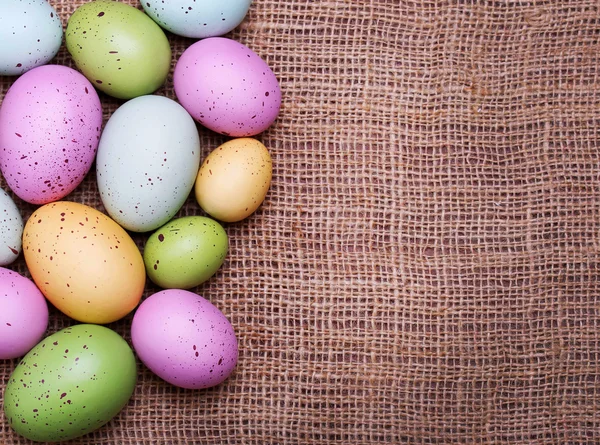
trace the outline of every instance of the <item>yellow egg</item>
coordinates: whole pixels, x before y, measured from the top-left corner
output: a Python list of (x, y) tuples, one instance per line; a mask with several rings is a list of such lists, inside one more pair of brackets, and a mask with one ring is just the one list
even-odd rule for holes
[(74, 319), (85, 323), (106, 324), (122, 318), (134, 309), (140, 301), (145, 285), (145, 266), (139, 250), (127, 232), (106, 215), (88, 206), (73, 202), (59, 201), (42, 206), (35, 211), (26, 223), (23, 234), (23, 247), (24, 257), (33, 280), (49, 301), (62, 312)]
[(264, 200), (270, 185), (272, 174), (272, 162), (268, 151), (262, 143), (252, 138), (239, 138), (228, 141), (210, 153), (201, 166), (195, 184), (195, 196), (202, 209), (214, 218), (226, 222), (234, 222), (242, 220), (252, 214), (261, 204)]

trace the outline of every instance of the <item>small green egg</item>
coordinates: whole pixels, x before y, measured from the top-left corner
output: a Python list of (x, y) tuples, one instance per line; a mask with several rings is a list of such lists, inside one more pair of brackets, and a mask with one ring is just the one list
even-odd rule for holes
[(171, 221), (152, 234), (146, 243), (143, 255), (148, 277), (155, 283), (163, 288), (171, 288), (188, 289), (196, 286), (204, 282), (214, 275), (224, 262), (228, 251), (228, 237), (223, 227), (217, 222), (211, 218), (199, 216), (188, 216)]
[(69, 20), (65, 35), (66, 46), (77, 66), (96, 88), (116, 98), (128, 99), (154, 92), (165, 82), (171, 63), (171, 49), (167, 38), (161, 28), (149, 17), (141, 11), (124, 3), (113, 1), (98, 0), (84, 4), (75, 11)]
[(64, 329), (48, 337), (37, 345), (25, 356), (12, 373), (7, 384), (4, 397), (4, 411), (10, 425), (18, 434), (30, 440), (42, 442), (54, 442), (70, 440), (96, 430), (111, 420), (128, 402), (133, 393), (137, 378), (136, 362), (132, 350), (123, 338), (108, 328), (98, 325), (82, 324)]

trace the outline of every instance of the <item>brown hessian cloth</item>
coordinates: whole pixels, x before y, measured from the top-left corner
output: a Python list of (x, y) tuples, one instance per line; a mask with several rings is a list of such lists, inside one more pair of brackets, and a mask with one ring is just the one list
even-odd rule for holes
[[(254, 0), (246, 20), (227, 36), (248, 45), (268, 63), (280, 81), (283, 99), (279, 120), (259, 137), (273, 155), (273, 181), (263, 206), (246, 221), (224, 225), (231, 241), (229, 256), (215, 277), (193, 290), (209, 299), (231, 320), (239, 339), (240, 359), (232, 377), (213, 389), (194, 391), (178, 389), (162, 381), (139, 363), (139, 383), (128, 406), (104, 428), (75, 441), (72, 445), (195, 444), (600, 444), (600, 60), (600, 3), (595, 0), (439, 0)], [(93, 168), (82, 184), (67, 199), (102, 209)], [(199, 126), (203, 157), (227, 139)], [(50, 0), (64, 23), (83, 0)], [(12, 432), (3, 417), (0, 421), (0, 444), (30, 444)], [(52, 308), (48, 334), (75, 323)], [(170, 35), (174, 63), (193, 40)], [(4, 388), (18, 360), (0, 361), (0, 391)], [(132, 315), (109, 325), (129, 341)], [(192, 194), (177, 216), (203, 214)], [(101, 94), (105, 121), (122, 102)], [(157, 94), (175, 98), (171, 73)], [(64, 46), (53, 62), (75, 67)], [(26, 219), (35, 208), (12, 195)], [(10, 268), (28, 276), (22, 255)], [(15, 78), (0, 77), (1, 99)], [(142, 249), (147, 235), (131, 234)], [(160, 289), (148, 284), (145, 297)]]

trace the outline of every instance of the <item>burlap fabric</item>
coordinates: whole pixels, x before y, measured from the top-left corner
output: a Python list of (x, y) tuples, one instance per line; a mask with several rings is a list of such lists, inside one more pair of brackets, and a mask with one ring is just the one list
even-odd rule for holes
[[(246, 221), (225, 226), (230, 238), (230, 254), (219, 274), (196, 291), (214, 302), (231, 320), (239, 337), (240, 361), (233, 376), (217, 388), (200, 391), (179, 390), (160, 380), (139, 364), (139, 385), (129, 405), (107, 426), (73, 444), (114, 444), (556, 444), (600, 443), (600, 305), (599, 301), (600, 199), (600, 12), (597, 0), (545, 1), (255, 0), (247, 20), (229, 36), (248, 45), (266, 60), (280, 79), (284, 97), (281, 115), (273, 127), (260, 136), (275, 160), (273, 184), (262, 208)], [(69, 198), (102, 209), (93, 172)], [(52, 0), (64, 22), (83, 0)], [(28, 444), (0, 420), (0, 444)], [(200, 128), (204, 155), (226, 139)], [(170, 36), (174, 62), (192, 40)], [(53, 310), (49, 334), (74, 322)], [(1, 390), (17, 361), (0, 362)], [(128, 340), (131, 317), (110, 325)], [(103, 95), (105, 121), (120, 103)], [(202, 214), (191, 197), (179, 215)], [(171, 77), (158, 94), (174, 97)], [(64, 48), (55, 62), (73, 66)], [(17, 200), (26, 218), (35, 208)], [(2, 96), (13, 79), (0, 78)], [(26, 274), (22, 258), (12, 268)], [(134, 236), (141, 248), (146, 237)], [(146, 295), (159, 289), (149, 286)]]

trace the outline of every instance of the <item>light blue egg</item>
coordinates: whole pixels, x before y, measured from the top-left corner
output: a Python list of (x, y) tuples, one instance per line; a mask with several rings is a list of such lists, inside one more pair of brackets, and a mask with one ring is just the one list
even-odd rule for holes
[(60, 19), (55, 9), (45, 0), (0, 0), (0, 75), (19, 75), (35, 67), (46, 64), (56, 55), (62, 43), (63, 29)]
[(171, 0), (167, 2), (160, 0), (141, 0), (141, 4), (148, 15), (163, 28), (177, 35), (193, 38), (205, 38), (223, 35), (232, 30), (240, 24), (248, 12), (252, 0)]
[(125, 103), (114, 112), (108, 121), (101, 136), (96, 159), (97, 182), (102, 202), (110, 216), (125, 229), (136, 232), (152, 231), (163, 225), (177, 213), (191, 192), (199, 169), (200, 159), (200, 140), (195, 122), (182, 106), (173, 100), (162, 96), (149, 95), (137, 97)]
[(22, 217), (18, 208), (10, 196), (4, 190), (0, 189), (0, 266), (5, 266), (10, 264), (16, 260), (21, 251), (22, 243), (22, 237), (24, 225)]

